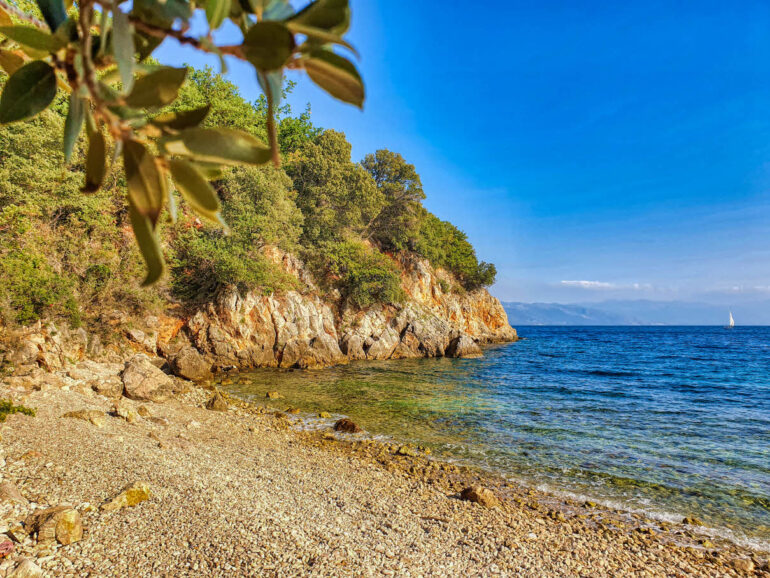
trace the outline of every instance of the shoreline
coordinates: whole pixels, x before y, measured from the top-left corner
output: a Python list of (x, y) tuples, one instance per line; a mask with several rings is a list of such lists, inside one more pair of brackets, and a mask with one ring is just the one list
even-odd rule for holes
[[(0, 576), (8, 576), (23, 557), (55, 575), (157, 575), (322, 574), (369, 575), (374, 573), (451, 575), (461, 573), (489, 574), (614, 576), (618, 575), (665, 576), (675, 570), (689, 576), (770, 576), (766, 557), (731, 543), (698, 543), (699, 537), (690, 529), (674, 525), (664, 529), (647, 519), (588, 504), (579, 504), (514, 484), (487, 472), (438, 460), (406, 444), (352, 438), (329, 430), (303, 431), (292, 427), (302, 417), (270, 410), (225, 394), (227, 412), (205, 409), (213, 392), (188, 383), (186, 391), (163, 403), (136, 402), (123, 398), (118, 403), (132, 423), (112, 412), (114, 402), (84, 387), (45, 388), (20, 395), (2, 388), (0, 395), (37, 409), (37, 417), (12, 414), (2, 426), (3, 481), (15, 484), (26, 503), (0, 503), (7, 532), (34, 512), (68, 503), (80, 513), (86, 530), (82, 539), (66, 546), (39, 542), (29, 536), (16, 543), (16, 551), (0, 563)], [(153, 496), (145, 502), (112, 513), (99, 509), (126, 485), (145, 480)], [(467, 486), (485, 486), (502, 502), (491, 509), (459, 498)], [(62, 417), (65, 413), (85, 409), (103, 413), (103, 419), (92, 421)]]

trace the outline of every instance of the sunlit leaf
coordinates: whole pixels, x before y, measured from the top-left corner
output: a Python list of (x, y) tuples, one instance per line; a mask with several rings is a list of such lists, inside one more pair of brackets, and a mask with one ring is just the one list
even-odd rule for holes
[(34, 27), (28, 26), (15, 26), (7, 27), (0, 27), (0, 33), (15, 42), (23, 46), (48, 53), (53, 53), (64, 47), (67, 43), (62, 38), (48, 33)]
[(215, 191), (203, 174), (192, 163), (179, 159), (173, 159), (168, 163), (174, 183), (177, 189), (191, 206), (197, 214), (213, 222), (222, 224), (220, 213), (220, 203)]
[(151, 108), (163, 106), (172, 102), (177, 98), (179, 90), (185, 79), (187, 72), (187, 68), (179, 68), (165, 67), (136, 80), (132, 92), (124, 99), (127, 105), (134, 108)]
[(160, 140), (160, 145), (167, 153), (191, 158), (195, 160), (233, 165), (242, 164), (263, 164), (271, 160), (271, 151), (261, 141), (247, 133), (232, 129), (192, 129), (186, 130), (177, 135), (166, 137)]
[(90, 193), (97, 191), (100, 187), (104, 179), (106, 172), (106, 142), (103, 133), (96, 125), (90, 114), (87, 114), (86, 130), (88, 138), (88, 151), (86, 161), (86, 168), (85, 183), (82, 191)]
[(273, 71), (264, 73), (258, 73), (257, 78), (261, 88), (266, 95), (269, 92), (272, 98), (274, 107), (278, 106), (282, 97), (283, 83), (283, 69)]
[(334, 97), (362, 108), (365, 94), (362, 80), (354, 65), (346, 59), (328, 50), (318, 49), (311, 52), (302, 62), (307, 73), (316, 84)]
[(279, 69), (284, 65), (291, 55), (295, 45), (293, 35), (284, 24), (277, 22), (259, 22), (250, 27), (244, 38), (242, 49), (246, 59), (254, 65), (258, 70), (269, 71)]
[(337, 44), (347, 48), (357, 55), (358, 54), (354, 47), (338, 35), (321, 29), (303, 25), (290, 20), (286, 25), (293, 33), (306, 35), (311, 44), (319, 43), (322, 44)]
[(206, 0), (206, 16), (211, 30), (215, 30), (218, 29), (229, 15), (231, 10), (231, 0)]
[(9, 75), (11, 75), (24, 65), (24, 58), (16, 52), (4, 49), (0, 49), (0, 67)]
[(210, 105), (194, 109), (162, 114), (151, 120), (152, 123), (158, 126), (166, 127), (175, 130), (181, 130), (196, 127), (201, 124), (208, 114), (210, 110)]
[(69, 163), (76, 142), (81, 130), (85, 116), (86, 102), (74, 92), (70, 95), (69, 104), (69, 108), (64, 127), (64, 132), (63, 147), (65, 159), (65, 163)]
[(56, 95), (57, 81), (54, 69), (46, 63), (38, 60), (28, 63), (17, 70), (7, 81), (0, 97), (0, 123), (8, 123), (23, 120), (37, 115), (48, 107)]
[(147, 268), (147, 274), (142, 284), (144, 287), (155, 283), (163, 276), (165, 269), (165, 265), (157, 234), (149, 218), (141, 212), (129, 200), (129, 216), (137, 243)]
[(55, 32), (59, 27), (67, 18), (66, 9), (62, 0), (37, 0), (37, 4), (43, 16), (51, 31)]
[(316, 0), (295, 15), (288, 21), (305, 26), (325, 30), (340, 35), (344, 34), (349, 27), (350, 21), (350, 12), (348, 0)]
[(5, 27), (11, 26), (13, 25), (13, 21), (12, 20), (5, 10), (4, 11), (2, 7), (0, 7), (0, 26)]
[(128, 15), (116, 7), (113, 13), (113, 27), (112, 40), (113, 54), (119, 70), (124, 93), (131, 92), (134, 82), (134, 58), (135, 50), (133, 28), (129, 20)]
[(153, 226), (157, 223), (161, 211), (166, 200), (167, 193), (165, 177), (161, 171), (155, 158), (142, 143), (132, 140), (124, 141), (123, 157), (129, 197), (136, 210), (149, 219)]

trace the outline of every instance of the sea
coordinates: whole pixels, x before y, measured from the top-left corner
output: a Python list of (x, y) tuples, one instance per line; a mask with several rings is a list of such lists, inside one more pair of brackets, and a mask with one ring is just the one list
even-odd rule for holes
[(705, 531), (757, 549), (770, 550), (770, 327), (550, 327), (518, 327), (520, 342), (486, 347), (482, 359), (424, 359), (354, 363), (317, 371), (261, 370), (239, 374), (227, 388), (232, 393), (264, 405), (266, 391), (279, 391), (284, 399), (269, 402), (278, 409), (296, 406), (306, 412), (308, 426), (327, 425), (313, 415), (321, 411), (352, 418), (372, 436), (427, 446), (440, 458), (484, 468), (526, 485), (564, 496), (587, 500), (672, 522), (692, 515), (704, 522)]

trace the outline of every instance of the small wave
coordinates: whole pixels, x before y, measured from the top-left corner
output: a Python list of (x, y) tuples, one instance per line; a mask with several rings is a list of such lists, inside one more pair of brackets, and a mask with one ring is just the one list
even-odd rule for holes
[(590, 370), (582, 372), (588, 375), (604, 376), (609, 377), (629, 377), (634, 376), (639, 374), (633, 372), (623, 371), (601, 370)]

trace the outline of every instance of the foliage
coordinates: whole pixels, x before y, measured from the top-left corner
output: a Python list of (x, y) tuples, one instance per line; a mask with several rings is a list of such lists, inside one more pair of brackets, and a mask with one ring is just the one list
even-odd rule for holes
[(377, 303), (397, 303), (403, 301), (404, 295), (401, 288), (399, 270), (392, 261), (382, 254), (357, 241), (344, 241), (340, 242), (324, 242), (312, 257), (316, 271), (332, 283), (341, 292), (342, 296), (357, 307), (364, 307)]
[(4, 422), (8, 415), (18, 413), (30, 416), (35, 416), (36, 414), (34, 409), (19, 405), (14, 405), (11, 400), (0, 400), (0, 422)]
[[(203, 218), (218, 220), (219, 199), (205, 176), (211, 165), (280, 164), (279, 134), (274, 115), (280, 100), (284, 69), (305, 70), (312, 81), (335, 98), (362, 107), (364, 98), (363, 84), (354, 64), (333, 50), (335, 46), (353, 49), (342, 37), (351, 23), (348, 0), (314, 0), (297, 13), (287, 0), (258, 0), (236, 3), (229, 0), (135, 0), (125, 12), (116, 1), (82, 0), (68, 12), (64, 0), (37, 0), (37, 14), (28, 14), (3, 2), (0, 14), (0, 66), (9, 76), (0, 95), (0, 123), (8, 124), (33, 118), (53, 105), (59, 87), (69, 93), (67, 115), (63, 128), (63, 152), (67, 163), (84, 127), (88, 142), (82, 191), (90, 194), (100, 189), (108, 172), (109, 159), (122, 156), (130, 222), (147, 266), (146, 285), (159, 281), (165, 269), (158, 229), (163, 208), (174, 211), (168, 185), (171, 177), (177, 190)], [(225, 55), (251, 63), (266, 97), (265, 129), (268, 143), (233, 126), (250, 122), (248, 113), (239, 120), (232, 110), (219, 109), (213, 114), (234, 120), (233, 124), (202, 125), (211, 109), (210, 102), (196, 103), (197, 108), (176, 107), (156, 117), (155, 112), (176, 102), (188, 72), (186, 68), (162, 67), (147, 59), (166, 38), (221, 58), (223, 69)], [(241, 44), (221, 46), (213, 44), (212, 35), (227, 19), (240, 28), (243, 38)], [(209, 27), (202, 35), (191, 34), (190, 22), (196, 12), (205, 13)], [(284, 137), (289, 147), (296, 146), (291, 136), (303, 133), (287, 125)], [(212, 76), (204, 72), (197, 80), (200, 85)]]

